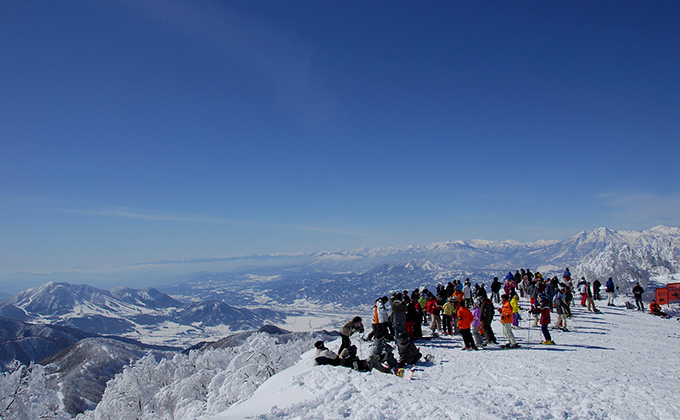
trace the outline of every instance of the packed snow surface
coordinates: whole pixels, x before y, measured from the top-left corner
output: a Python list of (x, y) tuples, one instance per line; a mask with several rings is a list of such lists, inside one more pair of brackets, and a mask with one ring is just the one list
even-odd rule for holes
[[(607, 307), (605, 301), (599, 301), (601, 313), (592, 313), (579, 306), (575, 307), (568, 331), (550, 330), (556, 345), (542, 345), (541, 329), (531, 326), (526, 311), (522, 312), (523, 320), (514, 332), (522, 348), (506, 350), (495, 346), (478, 351), (463, 351), (460, 336), (434, 338), (417, 342), (422, 354), (432, 354), (433, 360), (417, 363), (412, 380), (378, 372), (362, 373), (342, 367), (312, 366), (313, 350), (304, 353), (299, 363), (270, 378), (248, 399), (215, 416), (201, 419), (221, 420), (250, 418), (259, 419), (403, 419), (407, 418), (452, 419), (680, 419), (680, 323), (676, 317), (665, 319), (625, 308), (620, 300), (617, 307)], [(360, 356), (365, 357), (368, 345), (355, 335), (351, 339), (359, 348)], [(505, 344), (497, 318), (492, 325), (500, 344)], [(333, 350), (337, 350), (340, 342), (327, 344)], [(529, 303), (522, 301), (525, 310)]]

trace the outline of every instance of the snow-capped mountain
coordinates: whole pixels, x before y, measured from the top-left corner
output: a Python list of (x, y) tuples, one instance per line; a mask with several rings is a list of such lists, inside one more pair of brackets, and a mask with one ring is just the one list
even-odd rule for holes
[(660, 226), (644, 231), (615, 231), (605, 228), (580, 233), (564, 241), (541, 241), (525, 244), (514, 241), (452, 241), (421, 246), (365, 249), (335, 253), (329, 252), (314, 254), (304, 264), (282, 267), (268, 267), (239, 272), (204, 273), (186, 282), (163, 289), (169, 293), (193, 298), (225, 300), (235, 299), (251, 306), (264, 305), (290, 310), (300, 301), (333, 307), (352, 307), (370, 304), (375, 298), (396, 290), (429, 287), (455, 279), (470, 278), (473, 283), (489, 284), (494, 276), (503, 278), (508, 271), (526, 267), (549, 276), (561, 275), (565, 267), (571, 267), (573, 275), (584, 276), (589, 279), (615, 277), (620, 284), (637, 281), (646, 284), (650, 276), (680, 272), (678, 244), (680, 229)]
[[(190, 304), (184, 304), (155, 289), (136, 290), (127, 288), (119, 288), (108, 291), (85, 285), (73, 285), (66, 283), (49, 283), (27, 290), (0, 302), (0, 316), (21, 321), (70, 327), (93, 334), (103, 335), (112, 334), (146, 341), (163, 342), (163, 336), (176, 336), (174, 344), (185, 345), (198, 340), (211, 337), (215, 332), (210, 327), (221, 327), (219, 334), (227, 332), (260, 327), (268, 322), (280, 320), (281, 315), (272, 310), (262, 309), (252, 310), (232, 307), (222, 302), (202, 302)], [(156, 333), (160, 334), (160, 339), (150, 340)]]
[(659, 226), (647, 231), (638, 232), (632, 231), (613, 232), (599, 229), (590, 235), (583, 235), (581, 243), (590, 245), (594, 243), (598, 244), (596, 251), (588, 254), (574, 270), (574, 274), (580, 277), (605, 279), (611, 276), (627, 288), (637, 281), (646, 286), (651, 277), (680, 273), (680, 229)]

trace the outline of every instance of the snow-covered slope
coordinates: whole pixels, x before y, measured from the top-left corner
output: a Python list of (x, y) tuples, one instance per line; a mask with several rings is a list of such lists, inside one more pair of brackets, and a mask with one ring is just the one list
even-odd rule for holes
[[(644, 313), (603, 306), (601, 314), (594, 314), (577, 307), (568, 333), (552, 331), (556, 346), (539, 345), (540, 331), (536, 328), (514, 330), (522, 348), (514, 350), (489, 349), (480, 351), (461, 351), (461, 339), (445, 337), (418, 343), (422, 353), (433, 354), (433, 361), (418, 364), (413, 381), (378, 372), (362, 373), (340, 367), (312, 367), (312, 350), (305, 353), (298, 364), (272, 377), (259, 388), (252, 397), (215, 416), (201, 418), (205, 420), (266, 419), (392, 419), (417, 418), (450, 419), (675, 419), (680, 411), (677, 393), (680, 388), (680, 323), (675, 319), (663, 319)], [(334, 342), (329, 346), (336, 350), (340, 342)], [(500, 334), (499, 324), (495, 321), (493, 327)], [(365, 343), (360, 350), (366, 351)]]

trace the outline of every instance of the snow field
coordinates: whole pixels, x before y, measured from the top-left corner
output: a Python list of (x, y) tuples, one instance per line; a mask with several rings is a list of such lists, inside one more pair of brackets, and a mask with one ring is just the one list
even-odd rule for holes
[[(461, 351), (462, 341), (458, 336), (416, 342), (423, 354), (433, 354), (433, 361), (419, 362), (413, 381), (378, 372), (362, 373), (340, 367), (312, 366), (313, 350), (304, 353), (299, 363), (269, 379), (248, 399), (209, 419), (217, 420), (251, 418), (264, 419), (401, 419), (405, 418), (442, 419), (679, 419), (680, 401), (677, 397), (680, 385), (680, 322), (605, 304), (599, 314), (590, 313), (580, 306), (573, 307), (574, 317), (569, 323), (570, 332), (551, 330), (555, 346), (540, 345), (543, 338), (539, 328), (528, 328), (532, 319), (523, 312), (522, 328), (513, 331), (522, 348), (507, 350), (495, 346), (479, 351)], [(493, 327), (500, 344), (505, 343), (499, 322), (495, 319)], [(368, 346), (353, 335), (353, 341), (359, 348), (363, 358)], [(336, 351), (340, 343), (336, 341), (327, 346)]]

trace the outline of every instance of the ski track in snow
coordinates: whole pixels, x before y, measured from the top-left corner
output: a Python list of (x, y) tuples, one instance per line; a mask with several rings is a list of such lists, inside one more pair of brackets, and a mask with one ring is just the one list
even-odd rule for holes
[[(680, 419), (680, 399), (676, 396), (680, 387), (680, 324), (676, 319), (663, 319), (621, 307), (610, 308), (601, 300), (600, 314), (590, 313), (578, 305), (573, 309), (575, 317), (569, 323), (570, 332), (550, 330), (556, 346), (541, 345), (542, 335), (539, 328), (527, 328), (531, 321), (524, 310), (520, 329), (513, 330), (522, 349), (505, 350), (495, 347), (477, 351), (461, 351), (461, 338), (456, 336), (416, 342), (423, 354), (432, 353), (434, 360), (418, 363), (413, 381), (380, 372), (361, 373), (346, 368), (325, 366), (312, 367), (313, 351), (306, 352), (298, 364), (272, 377), (250, 398), (217, 415), (200, 419), (227, 420), (247, 418), (262, 419), (402, 419), (406, 418), (445, 419)], [(360, 355), (364, 358), (368, 345), (354, 336), (352, 341), (360, 348)], [(497, 318), (492, 326), (500, 343), (505, 343)], [(336, 351), (340, 340), (328, 345)]]

